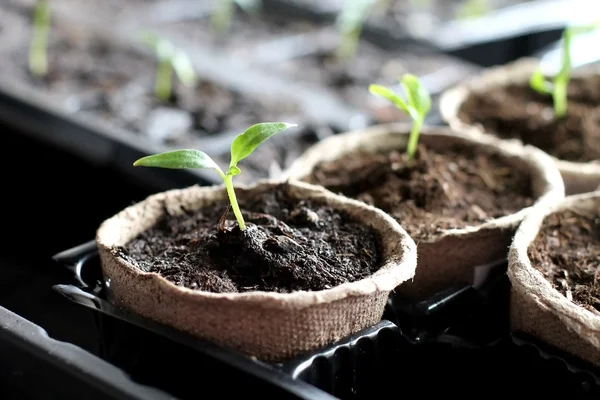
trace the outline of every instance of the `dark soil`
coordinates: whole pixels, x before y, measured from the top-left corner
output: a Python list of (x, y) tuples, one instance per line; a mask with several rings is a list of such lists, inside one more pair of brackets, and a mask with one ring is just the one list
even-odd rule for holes
[(558, 119), (554, 117), (552, 97), (539, 94), (526, 85), (514, 85), (470, 97), (461, 108), (459, 112), (460, 119), (468, 123), (481, 124), (488, 132), (503, 138), (517, 138), (528, 144), (533, 145), (562, 160), (584, 162), (600, 159), (600, 147), (598, 143), (600, 136), (600, 125), (597, 119), (591, 119), (600, 99), (600, 77), (571, 79), (568, 92), (568, 112), (564, 118)]
[(594, 312), (600, 312), (600, 218), (581, 215), (571, 211), (563, 211), (552, 214), (546, 218), (534, 242), (529, 246), (528, 255), (534, 268), (540, 271), (553, 287), (576, 304)]
[[(453, 68), (452, 74), (458, 73), (465, 78), (475, 72), (474, 68), (451, 57), (436, 53), (416, 44), (406, 44), (401, 51), (391, 51), (383, 49), (364, 40), (359, 43), (355, 57), (345, 61), (335, 54), (339, 40), (337, 33), (332, 32), (328, 43), (315, 43), (315, 52), (308, 56), (293, 58), (276, 64), (267, 66), (292, 79), (328, 88), (336, 93), (347, 103), (372, 114), (378, 122), (392, 122), (410, 119), (405, 113), (401, 112), (384, 100), (377, 98), (369, 93), (368, 86), (373, 83), (391, 86), (400, 91), (399, 78), (406, 73), (411, 73), (421, 77), (438, 72), (450, 67)], [(429, 89), (435, 93), (437, 88), (433, 87)]]
[(247, 226), (246, 231), (240, 231), (231, 212), (223, 225), (220, 221), (229, 204), (225, 202), (217, 206), (196, 211), (183, 210), (183, 215), (168, 215), (147, 231), (123, 247), (114, 250), (122, 257), (145, 272), (156, 272), (177, 285), (212, 292), (243, 292), (259, 290), (284, 293), (302, 290), (322, 290), (369, 276), (379, 268), (382, 262), (378, 234), (328, 206), (311, 201), (295, 201), (287, 195), (286, 184), (274, 189), (238, 198)]
[[(309, 33), (317, 30), (317, 25), (306, 20), (298, 19), (294, 20), (274, 16), (264, 11), (257, 14), (248, 13), (236, 8), (229, 30), (221, 33), (214, 32), (209, 15), (152, 25), (152, 29), (165, 37), (181, 40), (194, 44), (213, 47), (221, 51), (226, 51), (232, 56), (239, 56), (244, 57), (247, 63), (251, 58), (264, 56), (260, 52), (261, 44), (283, 40), (287, 37)], [(282, 51), (289, 51), (284, 47)]]
[(0, 34), (21, 44), (8, 52), (5, 58), (11, 61), (0, 64), (0, 79), (21, 82), (42, 93), (56, 105), (71, 113), (102, 119), (116, 126), (148, 136), (154, 141), (175, 146), (198, 146), (198, 138), (230, 131), (242, 131), (258, 121), (275, 120), (287, 120), (300, 123), (297, 106), (266, 95), (260, 99), (244, 95), (209, 80), (201, 80), (195, 89), (186, 88), (174, 79), (174, 95), (170, 102), (161, 103), (153, 95), (155, 67), (155, 60), (127, 47), (114, 44), (85, 30), (64, 24), (56, 24), (51, 31), (48, 49), (49, 74), (41, 79), (31, 76), (28, 67), (28, 42), (30, 32), (20, 28), (21, 36), (9, 37), (12, 27), (18, 28), (26, 19), (22, 11), (0, 15)]
[(408, 164), (405, 152), (393, 152), (374, 154), (355, 154), (336, 161), (318, 164), (306, 181), (322, 185), (331, 190), (362, 201), (382, 209), (395, 218), (415, 240), (426, 240), (434, 237), (445, 230), (475, 225), (516, 212), (533, 204), (529, 177), (512, 169), (510, 162), (497, 155), (491, 156), (465, 148), (456, 148), (442, 153), (430, 150), (421, 143), (414, 162)]

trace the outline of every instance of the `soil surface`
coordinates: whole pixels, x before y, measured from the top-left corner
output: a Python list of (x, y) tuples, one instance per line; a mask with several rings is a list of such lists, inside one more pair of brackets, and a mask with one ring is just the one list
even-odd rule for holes
[[(336, 32), (330, 32), (330, 35), (322, 35), (329, 43), (315, 43), (315, 51), (310, 55), (294, 58), (267, 66), (292, 79), (327, 88), (335, 92), (348, 104), (371, 113), (378, 122), (408, 121), (409, 117), (385, 101), (370, 94), (368, 88), (370, 84), (375, 83), (392, 87), (397, 91), (401, 91), (398, 80), (404, 73), (411, 73), (421, 77), (452, 68), (452, 75), (458, 74), (465, 78), (472, 75), (476, 68), (451, 57), (436, 53), (418, 44), (405, 44), (400, 51), (391, 51), (383, 49), (364, 40), (359, 43), (355, 56), (345, 61), (336, 54), (339, 38)], [(435, 94), (439, 88), (431, 87), (428, 89)]]
[(551, 96), (539, 94), (527, 85), (514, 85), (470, 97), (459, 110), (459, 118), (468, 123), (480, 124), (490, 133), (503, 138), (517, 138), (528, 144), (533, 145), (562, 160), (584, 162), (600, 159), (600, 123), (595, 109), (600, 100), (600, 77), (576, 78), (571, 80), (568, 90), (568, 106), (567, 115), (559, 120), (555, 118)]
[(380, 236), (370, 228), (352, 221), (344, 214), (328, 206), (311, 201), (295, 201), (287, 193), (286, 184), (274, 189), (238, 198), (247, 226), (246, 231), (240, 231), (231, 212), (227, 213), (227, 220), (222, 218), (228, 207), (227, 202), (197, 211), (185, 210), (178, 216), (168, 214), (153, 227), (123, 247), (114, 250), (122, 257), (144, 271), (158, 273), (175, 284), (189, 288), (213, 292), (244, 292), (257, 290), (284, 293), (301, 290), (322, 290), (369, 276), (381, 266)]
[(258, 98), (247, 96), (217, 83), (201, 79), (195, 88), (186, 88), (174, 78), (173, 85), (174, 94), (169, 102), (159, 102), (153, 94), (156, 60), (124, 45), (118, 45), (105, 38), (93, 34), (81, 27), (76, 27), (66, 24), (57, 24), (51, 29), (48, 48), (49, 73), (40, 79), (31, 75), (28, 68), (28, 43), (30, 32), (18, 29), (21, 35), (13, 37), (9, 34), (13, 29), (22, 26), (28, 17), (21, 8), (18, 12), (0, 13), (0, 35), (23, 45), (4, 49), (7, 53), (6, 58), (13, 61), (0, 64), (0, 80), (20, 82), (41, 93), (55, 105), (70, 113), (103, 120), (115, 126), (147, 136), (154, 141), (177, 147), (186, 146), (199, 146), (198, 139), (204, 137), (230, 131), (242, 131), (258, 121), (279, 120), (289, 120), (301, 124), (297, 105), (269, 96)]
[(600, 311), (600, 218), (581, 215), (571, 211), (562, 211), (550, 215), (545, 220), (534, 242), (529, 246), (528, 255), (534, 268), (540, 271), (553, 287), (576, 304), (596, 313)]
[(324, 186), (333, 191), (359, 200), (382, 209), (395, 218), (415, 240), (428, 240), (448, 229), (477, 225), (492, 219), (511, 214), (533, 204), (529, 177), (512, 169), (510, 162), (497, 155), (478, 154), (471, 149), (457, 148), (442, 152), (435, 152), (421, 144), (414, 161), (409, 163), (405, 152), (391, 152), (375, 154), (354, 154), (339, 161), (320, 163), (306, 180)]

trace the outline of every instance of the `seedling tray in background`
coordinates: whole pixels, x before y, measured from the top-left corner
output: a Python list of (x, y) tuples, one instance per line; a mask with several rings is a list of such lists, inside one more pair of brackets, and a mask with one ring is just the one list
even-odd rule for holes
[[(265, 364), (207, 342), (193, 338), (174, 330), (113, 306), (104, 297), (97, 249), (93, 241), (56, 255), (54, 260), (71, 270), (75, 283), (56, 285), (54, 289), (71, 301), (90, 310), (96, 318), (100, 343), (99, 356), (126, 372), (137, 382), (152, 385), (181, 399), (196, 398), (198, 385), (209, 391), (211, 382), (218, 383), (224, 377), (233, 384), (223, 390), (255, 391), (262, 396), (277, 391), (279, 398), (323, 398), (358, 399), (400, 396), (405, 394), (460, 396), (485, 390), (508, 396), (518, 392), (524, 395), (567, 395), (572, 399), (592, 398), (600, 393), (599, 371), (563, 355), (531, 339), (511, 335), (508, 329), (508, 298), (510, 286), (503, 266), (497, 267), (486, 283), (477, 289), (467, 285), (450, 288), (419, 303), (410, 303), (397, 294), (392, 295), (381, 322), (352, 336), (319, 350), (279, 364)], [(194, 360), (195, 370), (187, 370), (184, 366), (187, 359)]]
[[(216, 158), (228, 160), (228, 149), (231, 138), (252, 123), (262, 120), (280, 119), (296, 123), (300, 126), (285, 137), (287, 153), (274, 156), (279, 143), (273, 143), (262, 151), (270, 155), (249, 160), (248, 171), (242, 180), (249, 181), (269, 175), (274, 176), (308, 146), (330, 134), (405, 117), (388, 104), (370, 95), (367, 90), (372, 74), (360, 67), (359, 80), (344, 75), (324, 74), (325, 81), (311, 82), (310, 75), (298, 80), (294, 71), (302, 72), (306, 63), (313, 65), (310, 70), (318, 72), (322, 53), (332, 53), (337, 36), (332, 28), (314, 21), (306, 22), (311, 28), (295, 37), (293, 28), (288, 35), (269, 40), (259, 35), (244, 52), (226, 52), (227, 48), (194, 41), (193, 27), (207, 17), (201, 6), (179, 1), (143, 1), (135, 7), (139, 14), (125, 12), (117, 16), (114, 24), (94, 8), (94, 3), (86, 3), (95, 13), (73, 13), (72, 0), (64, 0), (52, 4), (56, 9), (53, 15), (54, 27), (51, 35), (63, 36), (82, 52), (82, 56), (72, 55), (74, 62), (80, 62), (87, 47), (109, 54), (113, 49), (124, 54), (126, 71), (113, 71), (115, 87), (98, 86), (89, 91), (76, 89), (73, 96), (58, 95), (50, 98), (43, 85), (30, 79), (26, 70), (26, 51), (28, 44), (30, 1), (12, 0), (0, 16), (15, 14), (13, 41), (19, 45), (7, 50), (10, 60), (20, 60), (15, 79), (7, 72), (0, 83), (0, 120), (38, 137), (96, 162), (114, 164), (124, 172), (159, 188), (166, 186), (169, 179), (179, 179), (177, 186), (186, 186), (195, 182), (218, 183), (218, 177), (206, 171), (188, 171), (176, 176), (171, 172), (152, 173), (131, 167), (131, 162), (140, 156), (179, 147), (199, 147)], [(170, 138), (166, 128), (186, 123), (186, 116), (172, 112), (151, 112), (155, 120), (162, 120), (163, 128), (152, 129), (154, 136), (141, 134), (137, 117), (126, 123), (115, 118), (115, 113), (136, 112), (152, 99), (151, 90), (155, 64), (154, 55), (138, 41), (137, 30), (147, 28), (163, 34), (188, 53), (200, 75), (207, 83), (195, 94), (201, 99), (205, 92), (229, 90), (252, 102), (267, 99), (263, 115), (254, 115), (238, 103), (232, 103), (230, 120), (237, 122), (227, 130), (195, 138), (174, 134)], [(402, 51), (390, 55), (365, 41), (361, 48), (368, 49), (361, 62), (371, 61), (371, 53), (377, 56), (375, 64), (384, 64), (399, 74), (408, 71), (423, 75), (422, 80), (435, 97), (447, 86), (478, 71), (473, 65), (443, 55), (426, 45), (416, 42), (405, 45)], [(293, 21), (300, 26), (301, 15), (295, 14), (276, 1), (265, 2), (265, 8), (275, 15), (265, 17), (269, 21)], [(304, 42), (304, 52), (284, 55), (276, 62), (269, 63), (268, 54), (280, 54), (281, 43), (295, 38)], [(114, 65), (105, 58), (99, 58), (88, 72), (93, 76), (106, 74), (104, 65)], [(412, 70), (422, 63), (402, 64), (408, 60), (426, 55), (435, 62), (422, 70)], [(171, 14), (160, 12), (177, 3), (190, 13)], [(337, 87), (335, 76), (355, 82)], [(85, 43), (89, 38), (102, 42), (101, 49)], [(434, 105), (430, 121), (440, 120)], [(50, 59), (61, 49), (50, 46)], [(164, 182), (151, 181), (155, 176), (166, 177)], [(379, 83), (386, 83), (386, 78), (372, 76)], [(147, 16), (143, 26), (138, 23), (140, 16)], [(95, 24), (88, 21), (91, 15), (98, 18)], [(213, 106), (213, 97), (204, 106)], [(235, 40), (229, 49), (234, 50)], [(387, 84), (392, 79), (388, 73)]]

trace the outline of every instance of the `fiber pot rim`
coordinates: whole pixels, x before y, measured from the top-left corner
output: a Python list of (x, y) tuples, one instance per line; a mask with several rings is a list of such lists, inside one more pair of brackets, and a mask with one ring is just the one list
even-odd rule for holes
[[(485, 131), (483, 127), (466, 123), (459, 118), (459, 109), (472, 92), (480, 92), (492, 88), (504, 86), (508, 83), (528, 83), (532, 73), (540, 66), (540, 60), (532, 57), (524, 57), (506, 64), (487, 68), (479, 74), (467, 79), (442, 93), (439, 102), (439, 107), (442, 118), (449, 126), (458, 131), (468, 131), (473, 134), (488, 136), (498, 141), (514, 141), (522, 144), (521, 139), (503, 139)], [(569, 161), (549, 155), (557, 165), (560, 171), (572, 175), (579, 175), (600, 176), (600, 160), (588, 162), (579, 162)], [(594, 68), (587, 67), (580, 70), (574, 70), (571, 75), (575, 78), (592, 75), (600, 73), (600, 67)]]
[[(191, 302), (195, 301), (216, 300), (283, 310), (308, 308), (320, 304), (333, 302), (352, 297), (357, 297), (391, 291), (403, 282), (413, 278), (416, 268), (416, 244), (404, 229), (395, 220), (379, 209), (345, 197), (337, 195), (318, 186), (300, 182), (266, 179), (262, 179), (253, 184), (242, 184), (234, 186), (239, 197), (243, 191), (266, 190), (270, 187), (286, 184), (292, 190), (293, 196), (323, 200), (335, 208), (346, 205), (359, 211), (360, 216), (352, 215), (363, 225), (372, 220), (377, 220), (380, 227), (367, 223), (381, 235), (383, 263), (377, 271), (368, 277), (352, 282), (342, 284), (329, 289), (314, 291), (297, 291), (289, 293), (280, 293), (261, 291), (253, 291), (241, 293), (216, 293), (190, 289), (178, 286), (164, 278), (160, 274), (141, 271), (129, 262), (113, 254), (111, 248), (115, 245), (121, 245), (128, 241), (110, 232), (123, 227), (128, 220), (143, 217), (137, 210), (146, 205), (158, 202), (162, 204), (166, 198), (180, 198), (181, 194), (193, 192), (196, 199), (220, 193), (220, 197), (209, 200), (207, 206), (217, 200), (226, 199), (225, 185), (203, 186), (196, 185), (181, 189), (174, 189), (151, 195), (139, 202), (124, 209), (103, 222), (97, 231), (96, 240), (99, 247), (112, 254), (123, 268), (126, 274), (138, 280), (141, 286), (145, 280), (151, 280), (166, 292), (182, 297)], [(395, 233), (398, 237), (393, 240), (386, 239), (385, 234)]]
[[(549, 155), (535, 147), (514, 142), (507, 142), (499, 141), (484, 135), (476, 135), (463, 130), (463, 134), (457, 135), (457, 130), (447, 126), (424, 126), (421, 130), (419, 141), (421, 143), (442, 137), (457, 141), (461, 141), (466, 145), (476, 146), (489, 153), (495, 152), (510, 157), (516, 157), (526, 163), (529, 170), (538, 172), (531, 176), (532, 180), (539, 179), (538, 185), (532, 185), (535, 199), (535, 203), (545, 201), (549, 199), (564, 197), (564, 183), (559, 171)], [(339, 143), (347, 141), (354, 142), (349, 149), (344, 149), (342, 155), (356, 151), (356, 146), (361, 142), (372, 141), (376, 138), (381, 137), (406, 136), (408, 138), (412, 124), (408, 122), (381, 124), (358, 130), (342, 133), (327, 138), (315, 144), (308, 149), (287, 169), (283, 173), (283, 179), (289, 179), (300, 180), (307, 176), (315, 165), (322, 160), (321, 154), (327, 149), (339, 147)], [(434, 243), (451, 236), (457, 236), (495, 229), (510, 229), (516, 227), (533, 206), (530, 206), (508, 215), (490, 220), (481, 224), (454, 229), (449, 229), (429, 240), (419, 240), (420, 243)]]
[[(578, 334), (585, 332), (594, 331), (593, 335), (586, 335), (587, 340), (595, 346), (600, 348), (600, 313), (597, 314), (582, 307), (569, 300), (554, 288), (541, 272), (537, 271), (532, 265), (528, 255), (528, 248), (537, 236), (544, 221), (551, 214), (575, 207), (589, 208), (589, 201), (600, 206), (600, 192), (591, 192), (568, 196), (557, 202), (551, 202), (540, 204), (532, 210), (528, 216), (524, 219), (514, 236), (509, 250), (507, 274), (513, 286), (518, 286), (525, 295), (534, 299), (537, 304), (543, 308), (548, 309), (555, 315), (570, 326), (575, 328)], [(600, 212), (596, 212), (599, 216)]]

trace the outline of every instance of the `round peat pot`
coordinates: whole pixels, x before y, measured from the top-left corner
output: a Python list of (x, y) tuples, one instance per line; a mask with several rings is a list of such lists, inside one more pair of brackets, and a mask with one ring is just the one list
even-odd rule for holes
[(564, 186), (558, 169), (547, 154), (533, 147), (495, 141), (482, 136), (458, 135), (447, 127), (425, 127), (421, 132), (417, 154), (413, 160), (408, 160), (405, 152), (411, 125), (399, 123), (372, 127), (330, 137), (311, 147), (284, 172), (284, 178), (317, 184), (337, 193), (366, 202), (382, 209), (398, 221), (418, 244), (418, 265), (415, 277), (411, 282), (403, 284), (397, 291), (414, 300), (421, 300), (449, 287), (461, 284), (476, 285), (484, 280), (490, 265), (506, 259), (513, 234), (522, 219), (536, 202), (564, 198)]
[(600, 316), (598, 298), (598, 286), (600, 251), (600, 192), (571, 195), (561, 201), (536, 207), (524, 220), (515, 235), (510, 249), (508, 275), (511, 282), (511, 326), (514, 331), (524, 333), (567, 353), (600, 367)]
[(582, 193), (596, 190), (600, 183), (600, 147), (597, 143), (600, 139), (600, 116), (596, 108), (600, 98), (600, 76), (595, 68), (587, 68), (574, 71), (568, 90), (567, 112), (565, 118), (555, 119), (552, 96), (539, 94), (528, 85), (533, 72), (540, 67), (540, 60), (529, 58), (524, 58), (505, 65), (486, 69), (480, 74), (444, 92), (440, 99), (440, 112), (444, 121), (458, 132), (470, 131), (470, 133), (485, 135), (501, 140), (513, 140), (536, 146), (552, 156), (562, 174), (567, 195)]
[[(220, 216), (229, 205), (225, 186), (193, 187), (156, 194), (103, 222), (96, 237), (100, 253), (103, 274), (110, 287), (110, 300), (145, 317), (265, 361), (284, 360), (318, 348), (355, 333), (380, 321), (390, 292), (396, 287), (414, 276), (416, 265), (416, 245), (403, 228), (392, 218), (380, 210), (309, 184), (272, 181), (260, 181), (254, 185), (236, 187), (238, 201), (248, 223), (246, 231)], [(315, 258), (335, 258), (346, 267), (357, 259), (370, 260), (362, 265), (366, 272), (362, 277), (318, 290), (287, 290), (271, 291), (240, 288), (236, 291), (228, 277), (234, 276), (241, 264), (230, 265), (228, 257), (239, 253), (238, 262), (250, 260), (243, 278), (259, 274), (276, 257), (287, 257), (288, 263), (275, 272), (291, 281), (304, 273), (304, 279), (313, 281), (318, 270), (303, 272), (298, 266), (311, 266)], [(147, 268), (147, 262), (156, 263), (167, 251), (159, 244), (151, 245), (158, 236), (147, 235), (157, 227), (167, 227), (164, 233), (191, 226), (190, 234), (171, 246), (173, 261), (159, 272)], [(145, 234), (148, 247), (151, 255), (146, 261), (134, 257), (136, 239)], [(212, 265), (189, 265), (184, 258), (194, 257), (200, 254), (210, 254), (212, 264), (224, 261), (220, 271)], [(291, 218), (276, 218), (260, 211), (267, 199), (277, 198), (277, 211)], [(181, 278), (184, 268), (194, 268), (198, 280), (189, 285)], [(194, 224), (203, 219), (210, 233), (204, 242), (194, 236), (201, 230)], [(342, 221), (327, 243), (322, 234), (334, 221)], [(201, 288), (215, 283), (229, 289), (219, 293)], [(273, 276), (261, 274), (256, 278), (258, 287)], [(360, 247), (376, 240), (376, 251)], [(266, 228), (281, 230), (282, 234), (264, 234)], [(304, 238), (316, 232), (317, 239), (307, 243)], [(342, 272), (340, 268), (329, 273), (331, 279)], [(250, 237), (238, 243), (240, 232)], [(344, 253), (334, 246), (342, 241)], [(294, 253), (298, 246), (309, 253)], [(313, 247), (327, 250), (319, 254)], [(347, 253), (356, 248), (361, 254)], [(181, 254), (182, 248), (187, 248), (186, 257)], [(233, 226), (228, 230), (226, 222)]]

